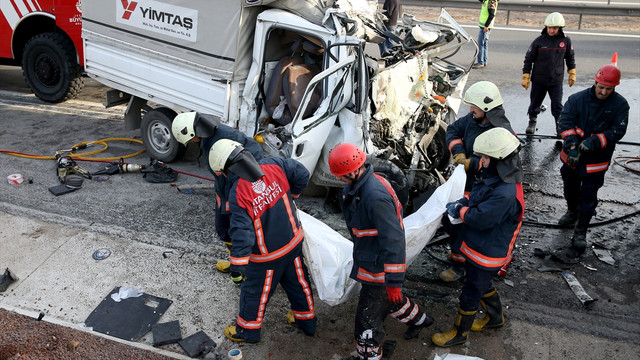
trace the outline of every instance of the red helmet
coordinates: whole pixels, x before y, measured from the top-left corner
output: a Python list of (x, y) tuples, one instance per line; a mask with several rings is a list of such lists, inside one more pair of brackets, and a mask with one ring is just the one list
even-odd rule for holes
[(616, 66), (612, 64), (608, 64), (601, 67), (598, 71), (595, 76), (595, 81), (603, 85), (608, 86), (615, 86), (619, 85), (620, 81), (621, 74), (620, 70)]
[(336, 176), (340, 176), (348, 174), (358, 169), (365, 163), (366, 157), (365, 153), (359, 148), (353, 144), (349, 143), (338, 144), (330, 153), (328, 162), (329, 164), (331, 173)]

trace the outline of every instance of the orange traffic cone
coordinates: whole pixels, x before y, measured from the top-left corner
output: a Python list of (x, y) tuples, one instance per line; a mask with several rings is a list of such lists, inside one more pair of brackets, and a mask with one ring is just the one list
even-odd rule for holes
[(612, 55), (611, 63), (616, 66), (617, 66), (618, 56), (617, 52), (614, 52), (613, 57)]

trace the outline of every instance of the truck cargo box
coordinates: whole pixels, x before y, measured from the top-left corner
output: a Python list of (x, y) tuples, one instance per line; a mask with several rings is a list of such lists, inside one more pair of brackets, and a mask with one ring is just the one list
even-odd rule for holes
[(131, 1), (110, 0), (83, 2), (83, 37), (85, 53), (85, 68), (88, 74), (104, 84), (150, 101), (155, 97), (174, 100), (168, 106), (182, 110), (196, 110), (227, 117), (229, 91), (235, 91), (243, 84), (233, 83), (245, 78), (250, 67), (255, 19), (262, 7), (244, 7), (241, 1), (180, 0), (162, 1), (145, 0)]

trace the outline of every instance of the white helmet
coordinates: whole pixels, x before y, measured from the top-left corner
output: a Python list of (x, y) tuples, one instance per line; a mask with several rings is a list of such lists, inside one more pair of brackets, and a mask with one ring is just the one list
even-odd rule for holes
[(565, 21), (561, 13), (557, 12), (554, 12), (549, 14), (546, 18), (544, 22), (544, 25), (550, 27), (564, 27), (565, 25)]
[(258, 163), (250, 152), (246, 151), (243, 146), (239, 142), (228, 139), (220, 139), (213, 144), (209, 152), (209, 165), (215, 173), (227, 170), (234, 173), (241, 178), (253, 182), (257, 181), (261, 177), (265, 175)]
[(507, 129), (500, 127), (495, 127), (484, 132), (476, 137), (473, 146), (474, 153), (481, 155), (485, 155), (500, 160), (505, 159), (518, 150), (520, 146), (520, 142), (516, 136)]
[(479, 81), (469, 87), (465, 93), (463, 101), (466, 104), (476, 106), (485, 112), (489, 111), (504, 103), (498, 88), (494, 83), (487, 81)]
[(197, 112), (187, 112), (179, 114), (175, 117), (172, 123), (172, 132), (177, 141), (186, 146), (190, 140), (197, 136), (203, 138), (211, 137), (215, 132), (217, 127), (220, 123), (219, 118), (213, 115), (201, 114)]
[(197, 114), (197, 112), (188, 112), (179, 114), (175, 117), (172, 123), (172, 133), (178, 142), (186, 146), (189, 141), (195, 137), (195, 129), (194, 125)]

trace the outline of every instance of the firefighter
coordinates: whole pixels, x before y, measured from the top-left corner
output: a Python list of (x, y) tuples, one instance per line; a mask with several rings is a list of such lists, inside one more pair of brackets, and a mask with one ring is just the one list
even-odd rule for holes
[[(480, 157), (473, 153), (474, 142), (478, 135), (494, 127), (503, 127), (513, 132), (509, 121), (506, 117), (500, 92), (496, 85), (487, 81), (480, 81), (469, 87), (464, 96), (463, 103), (470, 105), (470, 112), (457, 120), (447, 127), (446, 140), (450, 151), (456, 164), (463, 164), (467, 175), (465, 186), (465, 194), (469, 193), (481, 173)], [(440, 279), (446, 282), (458, 281), (464, 274), (464, 257), (453, 250), (448, 256), (452, 264), (450, 268), (446, 269), (439, 274)], [(449, 236), (450, 247), (456, 240), (457, 230), (461, 225), (451, 225), (447, 217), (443, 217), (443, 225)]]
[(331, 150), (328, 161), (331, 173), (346, 185), (343, 191), (342, 207), (345, 220), (353, 242), (353, 266), (349, 276), (362, 284), (356, 313), (354, 334), (357, 344), (358, 359), (380, 359), (383, 355), (382, 343), (384, 336), (383, 324), (385, 317), (389, 315), (408, 326), (403, 338), (410, 339), (417, 337), (422, 329), (433, 323), (433, 318), (421, 311), (418, 305), (402, 294), (401, 289), (406, 269), (406, 246), (402, 215), (403, 209), (389, 181), (374, 173), (371, 164), (365, 164), (366, 154), (354, 144), (344, 143)]
[[(522, 171), (519, 158), (520, 141), (507, 129), (497, 127), (480, 134), (475, 140), (473, 149), (475, 154), (481, 156), (482, 180), (474, 185), (473, 189), (467, 196), (446, 205), (448, 215), (463, 222), (455, 246), (466, 260), (466, 277), (459, 299), (459, 309), (453, 327), (446, 332), (433, 334), (432, 341), (436, 346), (446, 347), (467, 342), (469, 330), (477, 331), (504, 326), (505, 322), (500, 298), (496, 289), (492, 284), (492, 280), (502, 266), (507, 263), (512, 252), (521, 226), (524, 213), (524, 199), (522, 185)], [(480, 305), (485, 311), (485, 318), (474, 319)]]
[[(200, 155), (208, 159), (209, 151), (214, 143), (221, 139), (230, 139), (240, 142), (246, 150), (250, 151), (256, 160), (263, 159), (263, 150), (256, 141), (237, 130), (219, 123), (216, 116), (200, 114), (196, 112), (188, 112), (177, 115), (172, 122), (172, 133), (178, 142), (186, 146), (189, 142), (200, 143)], [(224, 198), (225, 177), (221, 174), (215, 172), (208, 166), (216, 181), (214, 187), (216, 195), (215, 227), (219, 238), (223, 241), (229, 252), (231, 248), (231, 241), (228, 234), (230, 217), (228, 199)], [(220, 260), (216, 265), (217, 270), (224, 273), (229, 273), (230, 263), (226, 260)], [(231, 278), (237, 283), (242, 282), (243, 277)]]
[(532, 42), (525, 55), (521, 85), (527, 90), (531, 83), (530, 104), (527, 111), (529, 122), (525, 132), (529, 135), (533, 135), (536, 129), (537, 117), (541, 110), (540, 106), (548, 92), (551, 103), (551, 112), (555, 120), (556, 134), (559, 139), (558, 124), (558, 119), (562, 111), (563, 83), (565, 63), (569, 74), (568, 85), (572, 87), (576, 80), (576, 69), (573, 46), (570, 38), (564, 35), (563, 29), (565, 21), (561, 13), (553, 12), (546, 17), (541, 35)]
[(596, 211), (598, 189), (603, 186), (605, 174), (608, 169), (616, 144), (626, 133), (629, 114), (629, 104), (623, 96), (615, 92), (615, 88), (620, 82), (621, 72), (615, 65), (610, 64), (602, 66), (596, 73), (594, 85), (569, 97), (560, 116), (559, 129), (564, 143), (560, 156), (562, 162), (561, 173), (567, 207), (567, 211), (559, 220), (559, 224), (567, 226), (575, 225), (571, 246), (567, 252), (570, 257), (580, 257), (586, 249), (586, 235), (588, 226)]
[(314, 302), (307, 269), (302, 258), (303, 231), (293, 202), (307, 185), (310, 174), (303, 165), (294, 159), (264, 158), (258, 162), (240, 143), (229, 139), (221, 139), (214, 144), (209, 152), (209, 165), (214, 172), (221, 172), (229, 185), (228, 196), (231, 211), (230, 228), (229, 232), (232, 243), (230, 258), (232, 277), (242, 274), (247, 277), (241, 285), (239, 308), (236, 324), (228, 326), (224, 329), (225, 336), (235, 342), (255, 343), (259, 340), (267, 303), (280, 283), (291, 303), (292, 323), (310, 337), (315, 334), (317, 321), (314, 308)]

